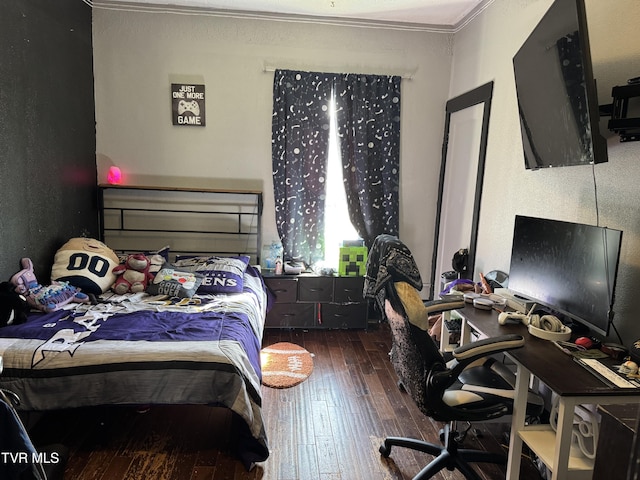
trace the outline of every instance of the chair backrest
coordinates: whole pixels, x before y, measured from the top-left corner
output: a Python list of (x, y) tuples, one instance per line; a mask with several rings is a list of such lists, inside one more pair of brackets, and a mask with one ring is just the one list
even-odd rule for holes
[(453, 413), (443, 402), (443, 390), (428, 392), (429, 376), (434, 372), (442, 372), (447, 370), (446, 363), (435, 342), (427, 332), (429, 314), (418, 292), (422, 287), (422, 283), (418, 268), (409, 249), (396, 237), (384, 234), (377, 236), (368, 256), (364, 293), (365, 298), (375, 299), (381, 311), (388, 321), (392, 331), (392, 349), (390, 353), (391, 361), (402, 385), (423, 413), (434, 418)]
[(392, 306), (388, 299), (385, 303), (385, 316), (388, 321), (392, 335), (392, 348), (390, 354), (390, 359), (402, 386), (410, 395), (421, 411), (428, 416), (433, 416), (434, 412), (427, 387), (428, 374), (433, 370), (446, 369), (446, 362), (433, 340), (426, 331), (420, 329), (409, 322), (404, 312), (398, 312)]

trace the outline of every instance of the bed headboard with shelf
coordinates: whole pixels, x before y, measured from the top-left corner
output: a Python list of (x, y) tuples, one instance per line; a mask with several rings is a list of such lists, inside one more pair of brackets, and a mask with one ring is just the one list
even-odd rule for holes
[(262, 192), (255, 190), (228, 190), (118, 185), (102, 185), (98, 185), (98, 200), (100, 228), (100, 239), (116, 252), (127, 253), (159, 250), (168, 245), (173, 259), (177, 255), (250, 255), (252, 264), (260, 264), (261, 242), (261, 220), (263, 208)]

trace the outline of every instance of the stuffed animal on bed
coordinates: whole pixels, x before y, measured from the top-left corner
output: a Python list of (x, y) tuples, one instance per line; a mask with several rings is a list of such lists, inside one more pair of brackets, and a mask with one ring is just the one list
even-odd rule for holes
[(112, 271), (121, 262), (115, 252), (102, 242), (91, 238), (77, 237), (69, 240), (56, 252), (51, 274), (51, 280), (65, 281), (76, 287), (80, 288), (84, 293), (99, 295), (106, 292), (112, 285), (116, 279)]
[(22, 258), (21, 261), (22, 270), (12, 276), (10, 281), (13, 286), (15, 292), (26, 297), (27, 302), (30, 307), (46, 312), (56, 311), (71, 302), (84, 303), (89, 302), (89, 297), (77, 288), (67, 282), (59, 282), (55, 281), (50, 285), (44, 286), (39, 283), (35, 275), (32, 262), (29, 258)]
[(149, 281), (153, 279), (153, 275), (150, 272), (151, 261), (143, 254), (132, 254), (128, 256), (125, 262), (115, 267), (112, 271), (117, 277), (112, 287), (113, 291), (118, 294), (133, 293), (137, 293), (145, 291)]
[(0, 327), (13, 324), (15, 325), (25, 322), (30, 308), (25, 297), (15, 292), (13, 283), (8, 282), (0, 282)]

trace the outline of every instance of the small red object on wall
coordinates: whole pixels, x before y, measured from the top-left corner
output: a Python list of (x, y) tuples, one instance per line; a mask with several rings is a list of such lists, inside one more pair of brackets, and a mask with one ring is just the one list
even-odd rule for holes
[(108, 183), (114, 185), (120, 184), (122, 179), (122, 174), (120, 168), (112, 165), (109, 169), (107, 179)]

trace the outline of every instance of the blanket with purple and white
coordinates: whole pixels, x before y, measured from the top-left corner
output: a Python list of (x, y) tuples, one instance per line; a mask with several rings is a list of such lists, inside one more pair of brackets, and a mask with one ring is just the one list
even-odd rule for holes
[(243, 293), (176, 299), (163, 299), (143, 294), (116, 296), (96, 305), (75, 304), (72, 308), (46, 314), (34, 312), (25, 324), (0, 328), (0, 352), (4, 365), (0, 380), (0, 386), (19, 394), (22, 410), (48, 410), (100, 405), (199, 404), (227, 407), (234, 412), (234, 435), (240, 439), (236, 452), (247, 467), (268, 457), (268, 448), (262, 415), (260, 350), (267, 305), (267, 294), (261, 276), (249, 266), (245, 274)]

